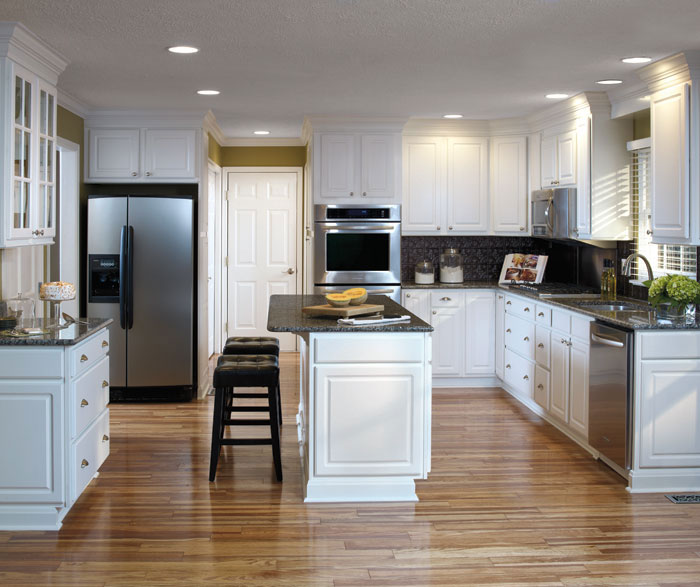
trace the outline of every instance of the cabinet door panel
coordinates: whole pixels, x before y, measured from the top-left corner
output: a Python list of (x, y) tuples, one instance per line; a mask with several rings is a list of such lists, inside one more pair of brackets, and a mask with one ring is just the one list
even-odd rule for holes
[(682, 84), (669, 90), (652, 95), (651, 104), (651, 197), (652, 233), (654, 242), (663, 242), (663, 239), (689, 239), (689, 151), (688, 84)]
[(466, 345), (465, 374), (493, 374), (495, 370), (495, 298), (493, 292), (485, 292), (481, 293), (466, 293)]
[(550, 372), (539, 365), (535, 365), (534, 400), (547, 412), (550, 408), (550, 393), (549, 389), (550, 385)]
[(496, 294), (495, 309), (495, 371), (497, 376), (502, 379), (504, 378), (504, 337), (505, 299), (505, 295), (498, 293)]
[(195, 147), (196, 141), (196, 134), (194, 130), (145, 130), (145, 147), (144, 172), (147, 177), (166, 179), (173, 178), (196, 178), (196, 151)]
[(569, 407), (568, 403), (569, 393), (569, 351), (567, 346), (556, 333), (552, 333), (551, 350), (551, 368), (550, 391), (550, 413), (566, 424), (569, 418)]
[(460, 232), (486, 233), (488, 229), (488, 138), (448, 138), (447, 143), (448, 154), (447, 165), (448, 174), (447, 187), (447, 231)]
[(351, 134), (320, 134), (320, 198), (347, 198), (359, 195), (355, 193), (355, 168), (356, 137)]
[(430, 312), (429, 291), (425, 290), (403, 290), (403, 296), (402, 305), (411, 312), (426, 322), (430, 323)]
[(579, 343), (574, 339), (569, 350), (570, 367), (569, 380), (569, 426), (586, 440), (588, 436), (588, 409), (589, 357), (589, 346)]
[(362, 197), (377, 198), (387, 201), (393, 200), (395, 195), (394, 179), (396, 154), (394, 144), (396, 138), (392, 135), (362, 135), (361, 140), (361, 181)]
[(89, 129), (88, 134), (89, 149), (88, 164), (88, 178), (95, 179), (132, 179), (140, 174), (139, 159), (139, 129)]
[(445, 155), (446, 143), (443, 137), (405, 137), (403, 145), (402, 220), (402, 233), (439, 233), (444, 225), (442, 203), (445, 190)]
[(553, 186), (557, 180), (557, 166), (556, 157), (557, 153), (556, 136), (543, 138), (541, 142), (541, 184), (542, 188), (548, 188)]
[(433, 337), (433, 376), (461, 376), (464, 371), (464, 329), (465, 325), (464, 312), (464, 305), (457, 307), (441, 307), (432, 309), (431, 324), (434, 328)]
[(576, 142), (576, 131), (571, 131), (557, 136), (557, 154), (558, 186), (572, 185), (576, 185), (577, 175)]
[(698, 409), (700, 405), (700, 360), (662, 360), (660, 361), (643, 361), (641, 368), (641, 393), (640, 430), (641, 442), (639, 456), (641, 467), (700, 467), (700, 433)]
[(528, 203), (527, 180), (527, 154), (525, 137), (499, 137), (492, 139), (491, 161), (491, 204), (493, 216), (493, 230), (497, 233), (525, 233), (527, 228), (527, 207)]

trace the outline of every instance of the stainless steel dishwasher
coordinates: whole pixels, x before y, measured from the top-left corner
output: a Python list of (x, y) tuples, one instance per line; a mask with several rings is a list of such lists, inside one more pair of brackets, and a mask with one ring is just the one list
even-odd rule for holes
[(589, 417), (589, 444), (601, 453), (603, 460), (616, 469), (615, 464), (619, 469), (618, 473), (625, 475), (631, 466), (631, 449), (632, 427), (631, 404), (633, 385), (633, 331), (611, 326), (596, 321), (590, 324)]

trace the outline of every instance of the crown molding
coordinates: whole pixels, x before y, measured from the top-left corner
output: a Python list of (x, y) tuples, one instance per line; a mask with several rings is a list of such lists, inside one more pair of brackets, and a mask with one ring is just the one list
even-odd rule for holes
[(343, 116), (345, 117), (331, 116), (311, 115), (304, 118), (304, 125), (309, 124), (314, 132), (325, 131), (372, 132), (401, 132), (408, 119), (395, 117), (357, 117)]
[(410, 118), (403, 128), (403, 135), (423, 135), (446, 136), (489, 136), (490, 132), (490, 121), (486, 120), (456, 119), (432, 119)]
[(526, 120), (523, 116), (518, 118), (496, 119), (489, 121), (490, 136), (498, 136), (521, 135), (529, 134), (531, 130)]
[(54, 86), (57, 85), (58, 78), (68, 65), (68, 60), (56, 50), (35, 35), (19, 22), (0, 22), (0, 57), (7, 57), (41, 77)]
[(203, 130), (210, 134), (212, 138), (216, 141), (219, 146), (222, 146), (226, 139), (212, 111), (208, 110), (204, 117), (203, 126)]
[(177, 110), (129, 110), (125, 111), (115, 110), (91, 110), (85, 118), (85, 128), (96, 127), (104, 128), (117, 127), (140, 127), (163, 128), (204, 128), (207, 111)]
[(90, 109), (82, 102), (73, 96), (58, 88), (57, 91), (57, 104), (67, 110), (84, 119), (88, 116)]
[(615, 119), (624, 116), (640, 111), (648, 109), (650, 105), (648, 97), (649, 93), (649, 89), (645, 83), (641, 82), (634, 86), (608, 92), (611, 104), (611, 118)]
[(656, 92), (691, 80), (700, 78), (700, 50), (690, 50), (675, 54), (655, 62), (639, 69), (639, 76), (646, 84), (651, 92)]
[(527, 117), (527, 122), (531, 130), (541, 130), (571, 121), (571, 120), (583, 115), (590, 111), (590, 100), (599, 108), (601, 105), (601, 94), (607, 101), (607, 96), (605, 92), (584, 92), (578, 94), (559, 103), (539, 111)]
[(225, 139), (221, 146), (230, 147), (293, 147), (304, 146), (304, 143), (301, 138), (277, 138), (273, 137), (267, 138), (262, 137), (258, 138), (233, 138)]
[(303, 120), (301, 134), (301, 139), (303, 144), (307, 145), (311, 143), (313, 134), (313, 129), (309, 117), (305, 116)]

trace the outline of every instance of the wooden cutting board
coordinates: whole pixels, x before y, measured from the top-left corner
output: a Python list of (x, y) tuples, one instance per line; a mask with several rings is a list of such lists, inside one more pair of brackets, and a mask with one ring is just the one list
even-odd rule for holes
[(329, 304), (303, 307), (301, 311), (305, 314), (320, 316), (349, 317), (371, 314), (384, 311), (384, 306), (375, 304), (364, 304), (342, 307), (334, 307)]

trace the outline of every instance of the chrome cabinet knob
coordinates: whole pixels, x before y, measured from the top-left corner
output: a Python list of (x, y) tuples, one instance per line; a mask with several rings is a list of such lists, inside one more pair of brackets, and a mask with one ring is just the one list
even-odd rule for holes
[(367, 192), (362, 192), (362, 196), (365, 197), (367, 196)]
[(538, 315), (538, 317), (544, 317), (544, 313), (543, 312), (539, 312)]
[(511, 333), (511, 329), (509, 327), (507, 330), (506, 328), (506, 333)]
[(82, 363), (88, 361), (88, 357), (84, 354), (82, 354), (80, 358), (80, 362)]
[(450, 298), (446, 296), (441, 298), (441, 301), (451, 301), (451, 298)]
[(442, 229), (440, 228), (442, 227), (438, 226), (436, 228), (438, 231)]
[(103, 380), (102, 384), (102, 388), (106, 388), (110, 386), (109, 385), (108, 381), (104, 380)]
[(544, 348), (544, 344), (543, 343), (539, 343), (538, 346), (538, 348)]
[(525, 227), (524, 226), (520, 226), (519, 229), (520, 231), (524, 231), (525, 229)]
[(530, 311), (529, 307), (525, 307), (523, 311), (526, 312), (530, 312)]
[(511, 305), (511, 301), (507, 301), (506, 304), (507, 305)]
[(411, 294), (407, 293), (406, 296), (406, 298), (410, 298), (411, 296)]
[(89, 466), (89, 462), (85, 459), (82, 459), (81, 466), (83, 469)]
[(102, 438), (102, 442), (108, 442), (109, 440), (109, 436), (105, 434), (104, 434)]
[(453, 230), (453, 226), (448, 226), (448, 230)]
[(527, 380), (525, 381), (529, 380), (529, 376), (528, 375), (524, 375), (523, 378), (523, 380)]
[(352, 191), (348, 194), (352, 197), (354, 196), (354, 192)]
[(102, 348), (105, 348), (109, 346), (108, 342), (105, 340), (103, 340), (101, 344)]
[(646, 234), (648, 235), (652, 235), (653, 233), (653, 231), (651, 230), (646, 230)]
[(528, 341), (530, 340), (528, 336), (526, 336), (522, 339), (527, 342)]
[(84, 399), (82, 399), (80, 405), (81, 408), (89, 405), (88, 401)]
[(542, 384), (538, 384), (537, 388), (541, 390), (545, 388), (544, 387)]
[(509, 369), (511, 368), (511, 365), (510, 364), (506, 364), (506, 368)]
[(433, 315), (436, 315), (437, 313), (436, 309), (435, 311), (434, 309), (432, 312)]
[(135, 177), (139, 174), (135, 171), (133, 171), (132, 173), (131, 171), (131, 176), (134, 177)]
[(150, 171), (148, 171), (144, 174), (147, 176), (151, 176), (152, 175)]

